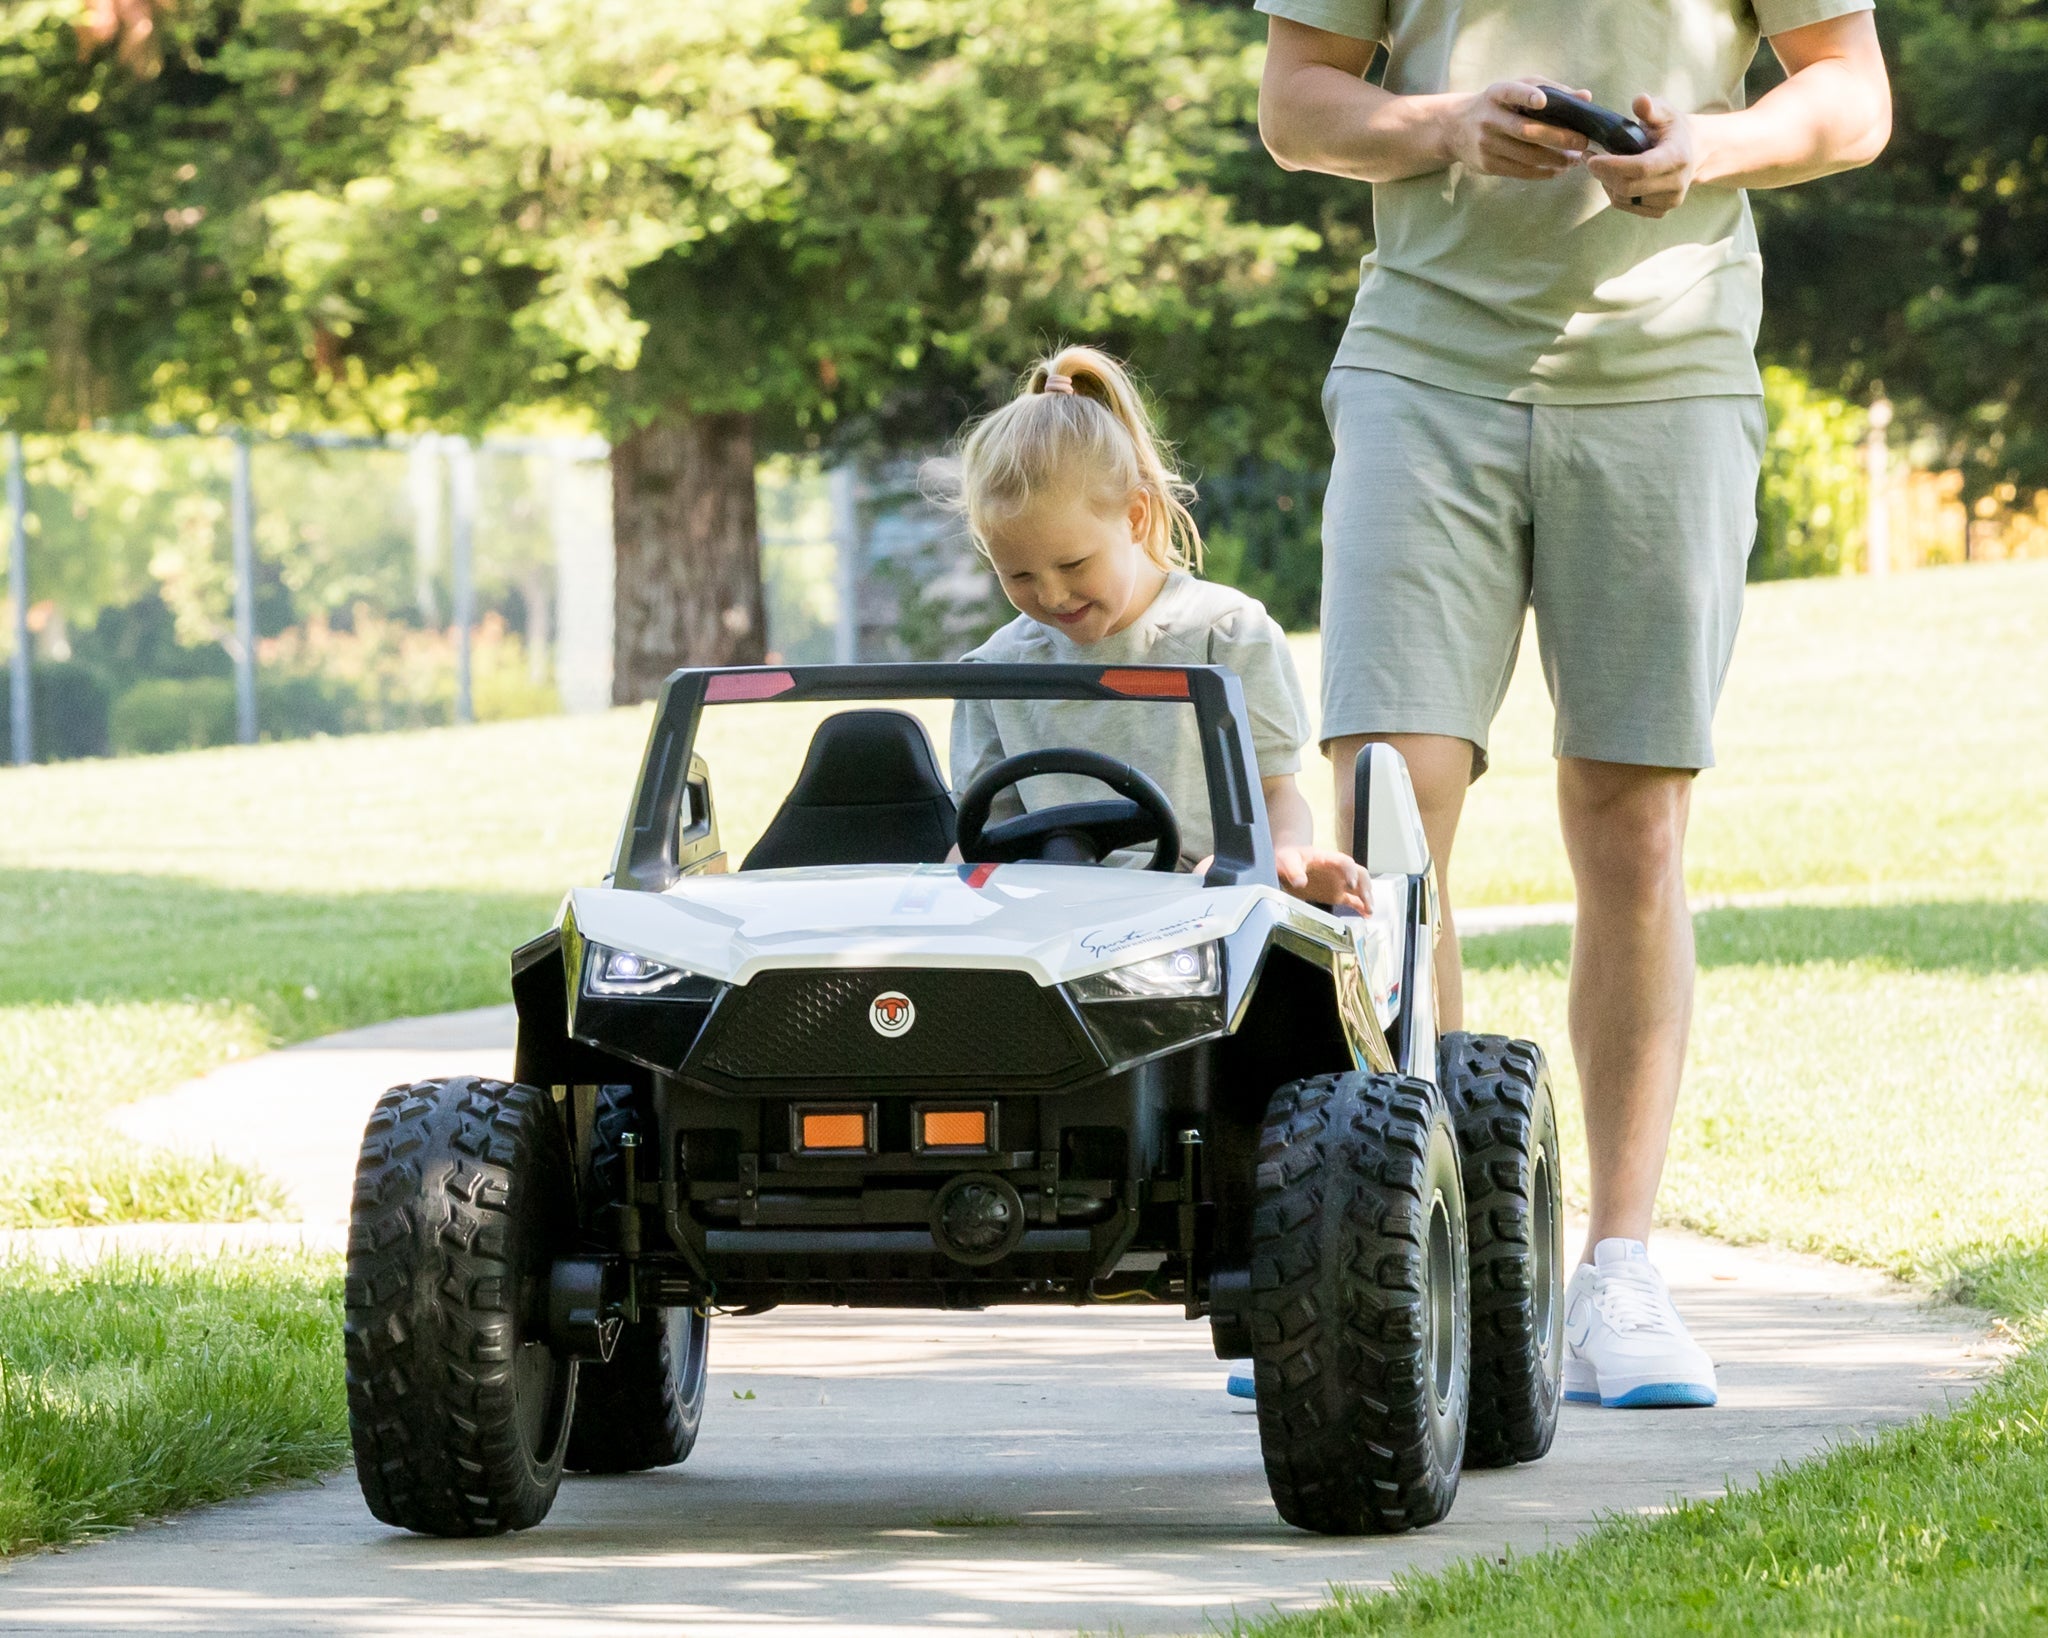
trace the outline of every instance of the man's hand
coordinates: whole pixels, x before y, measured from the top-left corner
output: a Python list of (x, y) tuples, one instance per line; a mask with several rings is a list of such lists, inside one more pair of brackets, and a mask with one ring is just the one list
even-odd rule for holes
[(1313, 846), (1284, 845), (1275, 849), (1278, 879), (1287, 892), (1311, 902), (1352, 909), (1363, 915), (1371, 915), (1370, 882), (1363, 869), (1345, 853)]
[(1615, 210), (1650, 219), (1659, 219), (1684, 202), (1699, 172), (1698, 144), (1692, 120), (1651, 95), (1638, 95), (1631, 110), (1652, 138), (1653, 146), (1640, 155), (1591, 154), (1586, 161), (1587, 169), (1603, 187)]
[(1542, 108), (1545, 94), (1537, 82), (1505, 79), (1466, 99), (1449, 123), (1445, 138), (1452, 157), (1473, 173), (1541, 181), (1561, 174), (1585, 157), (1585, 139), (1578, 133), (1527, 118), (1528, 111)]

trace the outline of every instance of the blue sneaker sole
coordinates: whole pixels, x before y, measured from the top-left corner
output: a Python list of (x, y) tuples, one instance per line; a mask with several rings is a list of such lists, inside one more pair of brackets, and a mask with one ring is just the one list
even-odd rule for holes
[(1226, 1388), (1229, 1396), (1252, 1400), (1256, 1399), (1255, 1383), (1251, 1377), (1232, 1376), (1227, 1379)]
[(1567, 1402), (1600, 1405), (1606, 1408), (1708, 1408), (1717, 1405), (1717, 1393), (1693, 1383), (1674, 1382), (1643, 1384), (1619, 1396), (1608, 1398), (1581, 1392), (1567, 1392), (1564, 1396)]

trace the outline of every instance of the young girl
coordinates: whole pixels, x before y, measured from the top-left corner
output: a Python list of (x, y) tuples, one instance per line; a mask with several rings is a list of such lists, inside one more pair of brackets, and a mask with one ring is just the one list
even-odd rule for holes
[[(1117, 361), (1090, 347), (1068, 347), (1032, 367), (1018, 398), (974, 426), (962, 446), (960, 497), (970, 528), (1019, 616), (965, 658), (1001, 662), (1221, 664), (1241, 678), (1282, 886), (1300, 897), (1369, 913), (1369, 885), (1349, 855), (1313, 845), (1312, 815), (1293, 778), (1310, 731), (1305, 699), (1283, 635), (1260, 603), (1234, 589), (1197, 579), (1202, 543), (1186, 504), (1194, 491), (1175, 471), (1132, 382)], [(952, 727), (952, 775), (957, 790), (1006, 755), (1067, 744), (1104, 752), (1152, 776), (1170, 800), (1180, 825), (1184, 868), (1214, 852), (1207, 784), (1191, 711), (1099, 701), (976, 701), (958, 702)], [(1057, 803), (1097, 800), (1105, 793), (1090, 780), (1056, 775), (1031, 780), (999, 800), (994, 819)]]

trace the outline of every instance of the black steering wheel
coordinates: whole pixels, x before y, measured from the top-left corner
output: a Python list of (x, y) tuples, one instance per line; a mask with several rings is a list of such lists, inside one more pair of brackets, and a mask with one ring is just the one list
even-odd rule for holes
[[(962, 794), (957, 812), (957, 841), (962, 858), (973, 863), (1031, 861), (1097, 863), (1116, 850), (1150, 841), (1155, 844), (1149, 870), (1172, 873), (1179, 863), (1180, 833), (1170, 802), (1157, 783), (1141, 771), (1101, 753), (1074, 747), (1052, 747), (1005, 758), (979, 775)], [(1059, 804), (991, 826), (987, 821), (995, 796), (1027, 779), (1048, 774), (1065, 774), (1095, 779), (1119, 793), (1122, 800)]]

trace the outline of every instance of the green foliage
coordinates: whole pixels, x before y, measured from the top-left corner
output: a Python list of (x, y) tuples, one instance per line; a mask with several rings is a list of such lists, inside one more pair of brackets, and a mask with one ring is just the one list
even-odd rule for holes
[(1979, 491), (2000, 479), (2030, 486), (2048, 483), (2048, 374), (2035, 362), (2048, 355), (2048, 90), (2048, 12), (2013, 0), (1892, 0), (1875, 14), (1894, 85), (1895, 125), (1887, 153), (1874, 167), (1755, 197), (1765, 250), (1764, 355), (1809, 368), (1819, 382), (1862, 396), (1879, 379), (1911, 420), (1929, 419)]
[[(109, 748), (109, 701), (107, 688), (95, 671), (79, 661), (39, 661), (31, 667), (32, 727), (36, 760), (45, 762), (106, 755)], [(0, 725), (11, 723), (12, 670), (0, 670)]]
[[(478, 424), (519, 403), (584, 404), (616, 431), (676, 406), (757, 413), (771, 442), (811, 442), (851, 416), (887, 418), (920, 396), (979, 395), (1052, 334), (1088, 334), (1147, 358), (1182, 428), (1217, 445), (1272, 455), (1309, 423), (1361, 239), (1364, 195), (1343, 189), (1348, 215), (1301, 214), (1315, 187), (1275, 175), (1252, 134), (1260, 20), (1228, 10), (1153, 0), (1079, 9), (1015, 0), (878, 0), (872, 7), (790, 0), (706, 0), (694, 5), (487, 0), (447, 9), (408, 0), (193, 0), (160, 16), (161, 73), (139, 78), (105, 49), (80, 54), (68, 3), (12, 7), (0, 43), (13, 67), (0, 83), (0, 304), (12, 344), (0, 385), (0, 414), (32, 427), (127, 411), (269, 423)], [(1210, 410), (1247, 402), (1261, 411), (1211, 424)]]
[(104, 417), (153, 413), (213, 425), (224, 419), (261, 423), (335, 416), (357, 425), (383, 424), (385, 388), (337, 358), (324, 313), (295, 310), (267, 264), (262, 202), (280, 186), (357, 175), (396, 117), (392, 77), (428, 52), (450, 16), (417, 0), (201, 0), (155, 7), (150, 62), (132, 66), (110, 46), (85, 49), (72, 0), (21, 0), (0, 10), (0, 316), (9, 344), (0, 351), (0, 418), (23, 429), (70, 430)]
[(339, 1336), (342, 1272), (333, 1258), (258, 1256), (213, 1261), (113, 1260), (87, 1268), (45, 1268), (21, 1262), (0, 1266), (0, 1555), (110, 1530), (144, 1517), (230, 1496), (264, 1481), (318, 1474), (343, 1460), (347, 1450)]
[(1819, 391), (1798, 373), (1776, 365), (1764, 369), (1765, 402), (1770, 428), (1758, 489), (1758, 533), (1747, 572), (1753, 581), (1842, 572), (1859, 562), (1867, 499), (1862, 443), (1868, 425), (1865, 412), (1831, 393)]
[(1285, 630), (1295, 631), (1316, 629), (1321, 613), (1322, 553), (1319, 527), (1328, 468), (1297, 469), (1269, 463), (1252, 463), (1201, 481), (1195, 514), (1206, 544), (1205, 575), (1235, 586), (1258, 598)]
[[(203, 677), (188, 679), (156, 679), (137, 684), (114, 703), (111, 720), (111, 744), (118, 754), (146, 754), (233, 744), (237, 730), (235, 686), (230, 679)], [(317, 673), (258, 676), (257, 717), (261, 739), (291, 739), (348, 732), (369, 726), (370, 705), (346, 681)], [(530, 711), (505, 710), (494, 714), (534, 714)]]
[(906, 380), (1009, 366), (1043, 334), (1193, 336), (1288, 306), (1287, 269), (1317, 241), (1299, 225), (1246, 223), (1213, 183), (1221, 158), (1246, 148), (1256, 66), (1237, 18), (1158, 0), (1079, 10), (1012, 0), (883, 0), (871, 15), (785, 0), (714, 0), (688, 7), (483, 0), (437, 55), (402, 77), (405, 111), (379, 167), (338, 188), (279, 193), (265, 207), (275, 263), (300, 308), (335, 312), (349, 350), (375, 377), (408, 381), (425, 414), (472, 417), (536, 398), (581, 401), (616, 428), (684, 402), (695, 412), (744, 411), (763, 417), (772, 439), (814, 436), (850, 413), (877, 411)]
[(122, 695), (114, 704), (111, 719), (111, 742), (117, 754), (146, 754), (232, 743), (236, 727), (236, 688), (229, 678), (196, 678), (187, 680), (161, 679), (142, 682)]
[(97, 672), (116, 700), (139, 681), (154, 678), (187, 679), (199, 677), (226, 679), (232, 675), (232, 661), (226, 649), (214, 641), (190, 646), (178, 642), (175, 618), (160, 596), (146, 594), (134, 602), (102, 609), (91, 625), (73, 629), (71, 636), (73, 657)]

